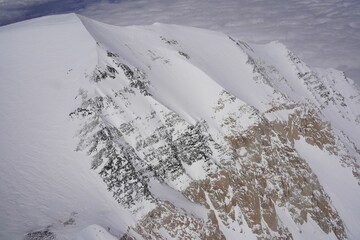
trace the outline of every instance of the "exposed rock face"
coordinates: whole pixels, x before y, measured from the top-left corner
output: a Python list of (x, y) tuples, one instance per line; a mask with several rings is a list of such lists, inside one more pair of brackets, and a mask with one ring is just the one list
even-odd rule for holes
[[(299, 91), (309, 94), (302, 102), (297, 94), (293, 99), (289, 94), (298, 83), (291, 82), (281, 70), (257, 56), (253, 48), (247, 44), (230, 38), (230, 42), (247, 58), (245, 65), (252, 71), (252, 81), (266, 92), (259, 106), (249, 104), (222, 87), (217, 90), (217, 100), (210, 104), (211, 118), (189, 121), (183, 114), (171, 109), (156, 97), (157, 93), (148, 77), (154, 67), (160, 65), (171, 65), (174, 59), (165, 57), (155, 50), (144, 51), (150, 59), (146, 70), (120, 62), (121, 54), (106, 50), (98, 42), (98, 47), (102, 49), (106, 64), (97, 66), (88, 79), (95, 88), (95, 93), (81, 89), (78, 96), (80, 106), (69, 115), (83, 120), (83, 124), (78, 134), (80, 140), (77, 150), (86, 151), (92, 158), (92, 168), (97, 170), (118, 202), (136, 213), (145, 205), (151, 206), (137, 223), (129, 228), (123, 239), (168, 239), (232, 239), (236, 234), (253, 235), (260, 239), (293, 239), (294, 233), (280, 213), (285, 212), (294, 224), (300, 226), (312, 221), (326, 234), (331, 234), (339, 239), (347, 239), (346, 227), (332, 201), (305, 159), (301, 158), (295, 147), (295, 142), (304, 139), (306, 143), (338, 157), (344, 166), (352, 168), (355, 177), (359, 178), (359, 166), (350, 151), (358, 148), (354, 142), (350, 147), (325, 119), (327, 112), (320, 112), (330, 106), (340, 109), (338, 113), (345, 114), (350, 111), (341, 93), (308, 68), (297, 56), (286, 49), (285, 56), (299, 82), (304, 83)], [(206, 217), (197, 216), (170, 200), (161, 198), (151, 187), (151, 181), (156, 181), (179, 192), (192, 204), (197, 204), (206, 210)], [(178, 52), (183, 61), (191, 61), (193, 57), (181, 47), (181, 41), (160, 36), (161, 41)], [(107, 89), (107, 84), (115, 80), (122, 83)], [(207, 89), (199, 89), (199, 93)]]
[[(279, 237), (291, 236), (277, 220), (275, 206), (287, 208), (295, 222), (302, 224), (307, 221), (308, 216), (315, 220), (326, 233), (332, 231), (340, 238), (345, 238), (344, 227), (337, 213), (332, 207), (329, 199), (305, 160), (301, 159), (294, 148), (294, 140), (304, 137), (308, 142), (322, 148), (326, 145), (334, 146), (335, 142), (328, 126), (319, 119), (314, 112), (304, 113), (300, 111), (290, 115), (288, 122), (269, 122), (264, 118), (261, 124), (250, 128), (239, 136), (228, 136), (227, 138), (234, 152), (234, 159), (240, 166), (237, 171), (227, 170), (227, 179), (231, 179), (232, 184), (225, 184), (225, 189), (232, 188), (234, 198), (231, 203), (235, 206), (239, 206), (243, 209), (246, 221), (253, 230), (263, 238), (271, 231), (282, 233)], [(236, 168), (235, 164), (230, 169)], [(333, 219), (328, 221), (325, 219)]]
[[(148, 81), (138, 79), (145, 79), (145, 73), (137, 76), (140, 70), (133, 70), (125, 64), (116, 64), (115, 68), (108, 66), (106, 70), (96, 69), (93, 76), (94, 82), (105, 81), (122, 70), (130, 84), (119, 91), (113, 90), (113, 95), (89, 97), (87, 92), (81, 89), (79, 96), (82, 100), (81, 106), (69, 115), (84, 118), (85, 123), (79, 133), (81, 140), (77, 150), (87, 149), (92, 158), (92, 169), (100, 168), (99, 173), (120, 204), (131, 207), (149, 200), (157, 205), (131, 230), (139, 234), (146, 239), (165, 239), (161, 232), (165, 230), (172, 238), (191, 239), (225, 239), (224, 228), (234, 232), (233, 223), (240, 227), (245, 224), (260, 238), (292, 239), (292, 234), (277, 216), (277, 208), (284, 208), (290, 213), (294, 222), (301, 225), (307, 222), (310, 216), (326, 234), (332, 232), (340, 239), (346, 239), (345, 227), (331, 201), (306, 161), (299, 156), (294, 147), (294, 141), (304, 138), (307, 143), (335, 154), (339, 154), (336, 138), (333, 134), (329, 124), (321, 119), (314, 108), (304, 105), (291, 103), (272, 108), (263, 114), (253, 108), (240, 104), (235, 96), (226, 91), (220, 93), (220, 97), (213, 109), (215, 114), (220, 114), (230, 104), (239, 104), (237, 111), (225, 114), (220, 125), (226, 133), (218, 143), (208, 131), (209, 127), (205, 120), (190, 125), (177, 114), (164, 108), (159, 112), (152, 111), (146, 119), (137, 118), (116, 126), (108, 123), (109, 111), (121, 117), (122, 109), (113, 99), (120, 97), (125, 101), (125, 107), (131, 106), (130, 96), (150, 97)], [(183, 164), (190, 165), (202, 161), (206, 176), (204, 180), (191, 179), (186, 188), (179, 188), (189, 200), (204, 206), (208, 209), (208, 220), (200, 219), (166, 201), (159, 201), (152, 195), (148, 185), (149, 178), (154, 178), (165, 184), (178, 179), (187, 174)], [(148, 121), (159, 118), (160, 125), (147, 137), (141, 136), (136, 124)], [(286, 121), (271, 121), (266, 118), (266, 114), (275, 113), (282, 110), (290, 111)], [(236, 121), (246, 113), (250, 113), (256, 123), (246, 129)], [(137, 141), (133, 144), (126, 142), (123, 136), (134, 136)], [(264, 70), (255, 67), (254, 72), (264, 74)], [(116, 55), (108, 52), (111, 57)]]
[[(334, 232), (339, 239), (345, 239), (346, 235), (343, 223), (336, 211), (333, 207), (329, 198), (304, 159), (299, 158), (293, 145), (293, 141), (301, 137), (305, 137), (309, 143), (317, 145), (322, 149), (325, 145), (334, 146), (334, 138), (327, 124), (321, 122), (313, 111), (300, 118), (301, 112), (297, 111), (294, 115), (289, 116), (289, 121), (284, 123), (274, 122), (268, 122), (265, 118), (263, 125), (254, 126), (239, 136), (229, 136), (227, 140), (233, 152), (232, 162), (227, 161), (216, 174), (211, 174), (204, 180), (192, 182), (184, 193), (190, 200), (205, 206), (209, 210), (207, 223), (202, 222), (192, 223), (190, 228), (188, 223), (197, 220), (190, 216), (174, 217), (176, 211), (173, 207), (169, 209), (163, 206), (150, 213), (136, 229), (146, 238), (161, 238), (156, 232), (165, 226), (169, 234), (173, 233), (169, 219), (183, 219), (175, 225), (184, 229), (171, 237), (180, 236), (186, 239), (192, 236), (181, 235), (190, 232), (201, 239), (220, 239), (224, 238), (219, 226), (224, 226), (230, 230), (234, 222), (239, 225), (247, 224), (259, 238), (270, 238), (285, 239), (292, 238), (291, 232), (279, 221), (275, 207), (288, 209), (295, 223), (302, 224), (308, 221), (308, 217), (313, 218), (325, 233)], [(312, 125), (319, 127), (318, 131), (305, 131)], [(292, 124), (297, 121), (303, 122), (296, 127)], [(212, 229), (211, 235), (206, 233)], [(277, 232), (275, 236), (270, 233)]]

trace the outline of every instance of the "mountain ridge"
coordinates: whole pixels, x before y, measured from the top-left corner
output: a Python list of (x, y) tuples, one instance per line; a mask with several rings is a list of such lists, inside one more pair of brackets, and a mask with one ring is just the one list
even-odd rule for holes
[[(1, 58), (2, 72), (9, 83), (2, 82), (2, 101), (10, 104), (3, 109), (1, 125), (6, 131), (1, 141), (3, 146), (20, 142), (23, 152), (3, 150), (2, 175), (6, 183), (1, 185), (1, 193), (8, 196), (0, 208), (9, 214), (3, 220), (5, 238), (42, 233), (44, 238), (49, 236), (47, 230), (60, 239), (81, 238), (83, 233), (95, 237), (90, 229), (98, 229), (104, 233), (136, 239), (164, 238), (232, 239), (240, 235), (245, 238), (285, 238), (306, 239), (314, 230), (319, 238), (355, 239), (360, 234), (356, 229), (356, 221), (360, 216), (355, 198), (359, 195), (359, 124), (356, 120), (359, 116), (359, 93), (344, 74), (334, 71), (312, 70), (281, 43), (271, 43), (263, 46), (242, 42), (224, 34), (194, 28), (163, 24), (147, 26), (116, 27), (100, 23), (75, 14), (70, 14), (15, 24), (2, 28), (1, 44), (7, 58)], [(27, 181), (38, 187), (34, 192), (28, 191), (27, 195), (40, 194), (29, 205), (24, 198), (16, 199), (10, 189), (26, 193)], [(56, 173), (54, 162), (62, 163), (61, 173), (71, 179), (58, 185), (61, 192), (46, 190), (64, 177)], [(22, 221), (33, 215), (40, 220), (38, 224), (27, 224), (17, 234), (15, 219)], [(15, 217), (16, 205), (12, 206), (10, 201), (23, 206), (27, 215), (24, 219)], [(16, 179), (3, 170), (15, 167), (20, 178)], [(328, 173), (344, 178), (337, 183), (327, 180)], [(25, 170), (28, 166), (20, 159), (28, 159), (37, 175)], [(79, 203), (71, 209), (72, 200), (64, 201), (62, 196), (75, 197)], [(90, 203), (82, 205), (87, 198), (99, 194), (105, 198), (97, 197)], [(38, 181), (40, 176), (45, 179), (53, 179), (46, 186)], [(16, 100), (16, 93), (26, 97), (27, 103)], [(313, 159), (312, 153), (320, 159), (327, 158), (331, 164)], [(48, 202), (52, 195), (58, 196), (50, 208)], [(341, 191), (341, 183), (346, 183), (349, 191)], [(55, 157), (61, 148), (65, 159)], [(64, 167), (75, 160), (77, 168)], [(80, 195), (74, 192), (86, 188), (86, 194)], [(346, 170), (333, 174), (342, 164)], [(54, 213), (56, 206), (67, 214)], [(87, 210), (97, 205), (98, 210), (92, 213)], [(325, 173), (321, 171), (326, 165), (332, 166)], [(89, 180), (96, 190), (86, 185)], [(347, 209), (350, 205), (354, 208), (351, 213)], [(28, 144), (34, 136), (36, 142)], [(12, 109), (22, 109), (19, 114)], [(19, 133), (10, 130), (18, 128)]]

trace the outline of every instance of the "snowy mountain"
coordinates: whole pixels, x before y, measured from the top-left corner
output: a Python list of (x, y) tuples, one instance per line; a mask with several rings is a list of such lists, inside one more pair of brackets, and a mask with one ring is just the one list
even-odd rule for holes
[(220, 33), (201, 29), (156, 23), (150, 26), (119, 27), (105, 24), (74, 14), (39, 18), (6, 26), (0, 28), (1, 115), (0, 204), (0, 239), (88, 239), (356, 239), (360, 238), (360, 137), (360, 94), (353, 81), (335, 69), (312, 69), (281, 43), (274, 42), (264, 45), (249, 44)]

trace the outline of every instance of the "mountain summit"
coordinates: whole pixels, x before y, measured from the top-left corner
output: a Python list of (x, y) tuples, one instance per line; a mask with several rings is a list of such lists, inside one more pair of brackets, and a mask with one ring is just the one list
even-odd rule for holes
[(352, 80), (347, 78), (344, 73), (333, 69), (312, 69), (281, 43), (275, 42), (264, 45), (249, 44), (221, 33), (195, 28), (156, 23), (150, 26), (119, 27), (105, 24), (74, 14), (68, 14), (41, 18), (0, 27), (0, 96), (1, 106), (0, 213), (0, 239), (48, 240), (53, 239), (271, 239), (358, 239), (360, 235), (360, 137), (360, 94)]

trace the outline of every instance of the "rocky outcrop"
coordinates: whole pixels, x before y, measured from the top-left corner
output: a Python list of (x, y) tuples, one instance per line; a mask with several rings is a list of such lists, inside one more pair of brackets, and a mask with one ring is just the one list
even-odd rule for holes
[[(103, 83), (113, 79), (121, 79), (126, 83), (101, 95), (83, 90), (79, 92), (80, 106), (69, 114), (72, 118), (77, 117), (84, 122), (78, 134), (80, 140), (77, 150), (86, 151), (92, 158), (92, 168), (97, 170), (118, 202), (136, 212), (139, 205), (152, 203), (151, 210), (143, 215), (136, 225), (129, 228), (123, 239), (133, 239), (137, 236), (146, 239), (164, 239), (168, 238), (189, 239), (225, 239), (234, 234), (243, 233), (249, 230), (259, 239), (293, 239), (293, 234), (279, 215), (279, 211), (287, 211), (295, 224), (302, 225), (313, 220), (325, 234), (333, 234), (339, 239), (346, 239), (345, 225), (324, 189), (305, 159), (301, 158), (295, 147), (295, 142), (303, 138), (307, 143), (327, 152), (341, 157), (345, 165), (352, 168), (355, 176), (359, 177), (359, 167), (331, 128), (330, 124), (324, 121), (317, 105), (292, 101), (287, 95), (275, 90), (267, 111), (261, 111), (243, 102), (224, 88), (219, 94), (218, 99), (213, 107), (212, 119), (217, 121), (217, 130), (210, 127), (212, 123), (202, 119), (190, 123), (153, 97), (150, 83), (144, 70), (119, 62), (117, 54), (107, 51), (108, 64), (104, 67), (97, 66), (89, 80), (100, 89)], [(149, 187), (150, 180), (155, 180), (180, 192), (191, 202), (203, 206), (207, 212), (207, 217), (200, 218), (178, 206), (173, 202), (159, 198)], [(322, 84), (321, 80), (313, 73), (298, 73), (298, 77), (304, 81), (315, 97), (323, 102), (320, 108), (331, 103), (345, 107), (344, 97)], [(253, 68), (254, 82), (276, 88), (278, 82), (272, 81), (272, 77), (281, 75), (280, 71), (249, 55), (246, 63)], [(134, 103), (147, 103), (150, 108), (146, 114), (138, 111)], [(232, 39), (244, 51), (255, 52), (250, 46)], [(178, 46), (180, 42), (162, 37), (162, 41), (171, 46)], [(298, 58), (289, 52), (288, 57), (293, 64), (303, 64)], [(287, 84), (287, 80), (283, 77), (276, 80)], [(273, 118), (280, 112), (285, 118)], [(188, 54), (178, 53), (189, 61)]]

